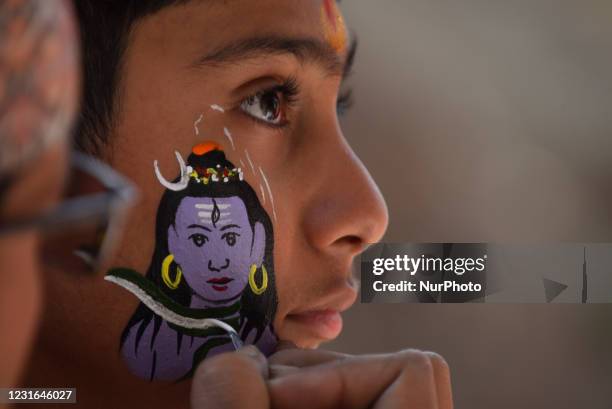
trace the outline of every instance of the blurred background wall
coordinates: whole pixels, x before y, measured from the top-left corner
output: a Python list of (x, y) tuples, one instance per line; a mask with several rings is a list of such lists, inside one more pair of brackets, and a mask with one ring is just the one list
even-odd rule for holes
[[(356, 104), (343, 120), (344, 133), (381, 188), (390, 209), (390, 224), (385, 240), (391, 242), (612, 242), (612, 4), (611, 0), (345, 0), (342, 5), (347, 21), (359, 38), (359, 50), (354, 73), (349, 82), (354, 90)], [(456, 408), (612, 408), (612, 305), (502, 305), (484, 304), (462, 305), (356, 305), (345, 316), (345, 330), (338, 340), (326, 346), (330, 349), (355, 353), (390, 351), (408, 347), (433, 350), (443, 354), (452, 368)]]

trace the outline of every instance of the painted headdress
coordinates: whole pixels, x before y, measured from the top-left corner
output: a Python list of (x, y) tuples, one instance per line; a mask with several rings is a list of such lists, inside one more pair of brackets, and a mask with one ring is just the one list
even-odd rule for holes
[[(175, 154), (180, 168), (180, 175), (177, 181), (171, 183), (163, 177), (159, 169), (157, 160), (154, 161), (155, 172), (158, 180), (162, 186), (171, 191), (180, 191), (186, 189), (190, 181), (206, 185), (210, 183), (228, 183), (236, 181), (244, 181), (243, 169), (229, 166), (221, 147), (216, 142), (207, 141), (193, 147), (188, 164), (186, 164), (180, 153), (176, 150)], [(205, 156), (218, 156), (218, 163), (212, 166), (204, 165), (198, 163)]]

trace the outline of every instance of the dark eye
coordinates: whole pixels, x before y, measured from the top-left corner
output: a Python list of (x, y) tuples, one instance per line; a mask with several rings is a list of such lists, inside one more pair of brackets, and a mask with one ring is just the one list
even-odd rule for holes
[(229, 232), (222, 235), (222, 239), (224, 239), (227, 243), (230, 246), (234, 246), (236, 243), (237, 239), (240, 235), (237, 233), (233, 232)]
[(300, 90), (296, 79), (292, 77), (286, 79), (283, 83), (258, 92), (244, 99), (240, 104), (240, 110), (255, 120), (270, 126), (278, 128), (288, 125), (288, 119), (290, 110), (298, 101)]
[(258, 93), (247, 98), (241, 103), (240, 108), (246, 113), (259, 120), (275, 125), (277, 125), (281, 123), (283, 119), (282, 106), (282, 92), (278, 90), (271, 90)]
[(193, 241), (193, 242), (196, 246), (201, 247), (208, 241), (208, 239), (205, 235), (201, 234), (194, 234), (190, 236), (189, 239)]

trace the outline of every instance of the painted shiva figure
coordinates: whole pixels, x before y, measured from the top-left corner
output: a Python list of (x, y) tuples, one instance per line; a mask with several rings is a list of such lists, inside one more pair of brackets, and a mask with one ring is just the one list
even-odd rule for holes
[(190, 376), (199, 362), (207, 356), (234, 349), (229, 332), (235, 332), (244, 343), (255, 344), (267, 355), (275, 348), (277, 341), (272, 325), (277, 303), (274, 277), (272, 224), (253, 189), (244, 179), (242, 171), (227, 160), (224, 153), (216, 143), (206, 142), (194, 147), (185, 164), (180, 154), (176, 153), (182, 174), (172, 182), (165, 181), (155, 162), (155, 170), (159, 181), (166, 188), (158, 208), (156, 224), (156, 243), (150, 266), (145, 277), (132, 270), (116, 268), (107, 273), (107, 280), (119, 284), (137, 296), (142, 301), (124, 330), (121, 341), (121, 352), (131, 371), (138, 376), (150, 380), (180, 380)]

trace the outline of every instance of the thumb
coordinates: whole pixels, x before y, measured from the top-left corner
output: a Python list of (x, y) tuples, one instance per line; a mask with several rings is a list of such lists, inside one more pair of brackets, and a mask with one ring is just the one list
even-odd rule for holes
[(247, 407), (255, 409), (268, 409), (270, 404), (266, 381), (269, 375), (268, 363), (265, 357), (255, 346), (249, 345), (235, 352), (220, 354), (204, 360), (196, 370), (192, 381), (191, 394), (191, 409), (242, 408)]

